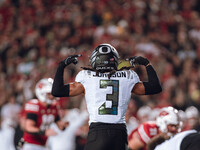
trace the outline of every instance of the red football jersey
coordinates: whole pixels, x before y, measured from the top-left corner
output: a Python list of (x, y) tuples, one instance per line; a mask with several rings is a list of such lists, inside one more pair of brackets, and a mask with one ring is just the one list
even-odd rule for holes
[[(25, 104), (25, 113), (28, 114), (26, 113), (36, 114), (37, 116), (36, 127), (38, 127), (42, 130), (45, 130), (49, 128), (50, 124), (54, 122), (56, 117), (58, 116), (58, 110), (57, 105), (53, 104), (49, 105), (51, 106), (46, 107), (43, 105), (41, 103), (38, 99), (34, 99)], [(45, 145), (47, 138), (46, 136), (42, 135), (36, 135), (30, 134), (26, 132), (24, 132), (24, 136), (23, 136), (25, 141), (29, 143), (40, 145)]]
[[(143, 143), (145, 143), (145, 145), (149, 142), (151, 138), (152, 138), (159, 133), (159, 129), (155, 122), (151, 121), (150, 121), (139, 125), (138, 128), (137, 128), (131, 132), (131, 134), (129, 136), (129, 141), (132, 137), (133, 133), (137, 131), (140, 138)], [(145, 147), (144, 150), (146, 149)]]

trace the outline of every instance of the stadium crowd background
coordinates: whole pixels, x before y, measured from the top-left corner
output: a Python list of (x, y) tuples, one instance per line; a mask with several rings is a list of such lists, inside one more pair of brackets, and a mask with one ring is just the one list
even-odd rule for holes
[[(47, 77), (54, 77), (56, 71), (56, 67), (59, 61), (73, 54), (82, 54), (79, 60), (79, 64), (75, 66), (72, 65), (65, 70), (65, 80), (69, 81), (73, 80), (76, 74), (81, 68), (89, 65), (88, 57), (95, 46), (101, 43), (109, 43), (117, 49), (122, 60), (131, 56), (140, 55), (147, 57), (155, 68), (159, 76), (163, 89), (163, 93), (153, 96), (132, 96), (129, 113), (140, 121), (139, 110), (145, 106), (150, 106), (146, 110), (158, 108), (171, 105), (184, 113), (189, 106), (195, 106), (200, 112), (200, 1), (196, 0), (3, 0), (0, 5), (0, 99), (1, 119), (9, 117), (16, 121), (19, 125), (19, 118), (23, 115), (22, 111), (25, 102), (35, 97), (34, 91), (35, 85), (40, 79)], [(84, 106), (84, 99), (82, 95), (74, 98), (61, 99), (63, 109), (72, 108), (82, 109)], [(145, 69), (137, 66), (134, 70), (138, 73), (141, 79), (146, 79), (146, 74)]]

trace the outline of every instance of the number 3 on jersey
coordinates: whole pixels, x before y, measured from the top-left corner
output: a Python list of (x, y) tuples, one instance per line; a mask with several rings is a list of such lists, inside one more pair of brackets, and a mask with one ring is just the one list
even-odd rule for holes
[(111, 86), (112, 88), (112, 94), (106, 94), (106, 102), (105, 102), (100, 106), (98, 110), (100, 116), (101, 115), (117, 115), (118, 113), (118, 105), (119, 89), (119, 81), (117, 80), (100, 80), (100, 88), (108, 88), (106, 87)]

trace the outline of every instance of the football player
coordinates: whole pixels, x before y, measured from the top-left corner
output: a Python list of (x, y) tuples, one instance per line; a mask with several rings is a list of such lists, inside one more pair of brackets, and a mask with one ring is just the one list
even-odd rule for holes
[(57, 105), (52, 102), (56, 99), (51, 95), (52, 83), (53, 85), (53, 79), (51, 78), (44, 78), (37, 83), (35, 88), (35, 92), (38, 99), (33, 99), (29, 101), (25, 104), (26, 119), (25, 120), (25, 126), (23, 140), (24, 138), (25, 143), (23, 146), (23, 150), (46, 150), (45, 146), (46, 142), (48, 136), (55, 135), (57, 135), (55, 131), (51, 129), (49, 129), (50, 124), (59, 120), (58, 110)]
[(167, 138), (174, 135), (179, 132), (180, 126), (180, 121), (178, 115), (178, 111), (172, 107), (165, 107), (161, 109), (159, 115), (156, 119), (156, 121), (148, 121), (143, 123), (139, 125), (137, 129), (133, 130), (131, 134), (129, 136), (129, 148), (132, 150), (145, 150), (147, 149), (147, 145), (153, 137), (158, 136), (156, 135), (162, 134), (163, 136), (166, 135), (166, 139)]
[[(139, 95), (147, 95), (160, 93), (162, 90), (159, 80), (155, 71), (148, 59), (144, 58), (140, 56), (136, 57), (132, 57), (129, 59), (131, 67), (122, 67), (119, 71), (118, 68), (119, 56), (117, 51), (114, 47), (109, 44), (101, 44), (95, 48), (91, 54), (89, 60), (92, 68), (83, 68), (84, 70), (80, 71), (75, 78), (75, 82), (67, 84), (64, 84), (63, 73), (65, 67), (72, 63), (76, 64), (80, 55), (76, 55), (70, 56), (64, 60), (59, 63), (56, 74), (54, 80), (52, 91), (52, 95), (59, 97), (64, 97), (75, 96), (81, 94), (85, 94), (86, 103), (89, 114), (89, 131), (87, 139), (87, 142), (85, 146), (85, 150), (125, 150), (127, 147), (127, 133), (125, 121), (125, 115), (128, 105), (132, 93)], [(146, 67), (148, 78), (148, 82), (141, 82), (137, 74), (131, 68), (135, 65), (142, 65)]]

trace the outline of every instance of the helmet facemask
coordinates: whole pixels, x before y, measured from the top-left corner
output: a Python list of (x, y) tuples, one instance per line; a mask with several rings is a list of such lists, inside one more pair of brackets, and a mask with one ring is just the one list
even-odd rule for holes
[(117, 70), (118, 63), (119, 59), (119, 57), (118, 53), (114, 47), (108, 44), (103, 44), (99, 45), (99, 46), (95, 48), (90, 57), (90, 63), (93, 69), (99, 72), (109, 72), (113, 70)]

